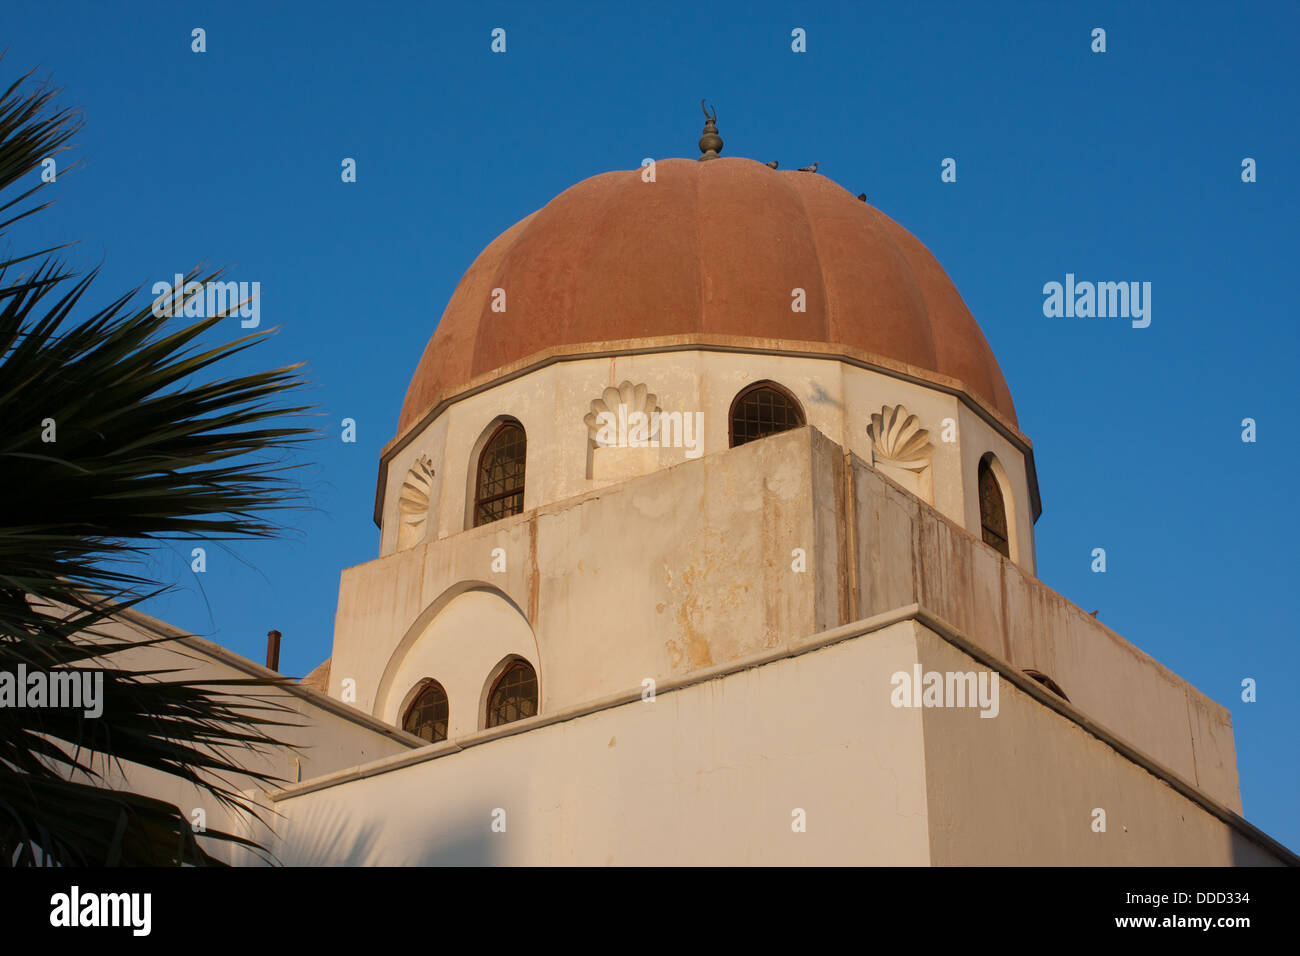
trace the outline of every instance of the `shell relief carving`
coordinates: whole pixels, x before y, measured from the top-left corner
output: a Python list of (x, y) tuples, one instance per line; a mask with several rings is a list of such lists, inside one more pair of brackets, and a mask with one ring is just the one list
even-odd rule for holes
[(584, 418), (591, 439), (597, 447), (628, 444), (626, 437), (630, 435), (645, 441), (655, 438), (659, 430), (659, 415), (662, 411), (657, 403), (657, 395), (649, 392), (646, 383), (636, 384), (626, 380), (617, 387), (606, 387), (599, 398), (592, 400), (590, 412)]
[(398, 546), (399, 550), (416, 544), (423, 538), (427, 521), (434, 471), (431, 460), (422, 455), (409, 470), (401, 488), (398, 505), (399, 519)]
[(920, 471), (928, 467), (935, 447), (930, 443), (928, 430), (921, 427), (918, 417), (909, 413), (903, 405), (886, 406), (878, 413), (872, 415), (867, 430), (870, 437), (873, 459), (909, 471)]

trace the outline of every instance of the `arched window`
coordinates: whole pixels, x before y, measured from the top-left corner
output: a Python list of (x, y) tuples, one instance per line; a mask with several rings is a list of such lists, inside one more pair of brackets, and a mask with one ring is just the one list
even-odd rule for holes
[(409, 705), (402, 721), (403, 729), (427, 741), (434, 742), (447, 740), (449, 706), (447, 694), (441, 684), (434, 680), (428, 680)]
[(516, 660), (509, 664), (497, 679), (488, 696), (487, 704), (486, 727), (490, 728), (537, 715), (538, 709), (538, 685), (535, 671), (526, 661)]
[(526, 450), (526, 438), (523, 428), (517, 423), (507, 421), (499, 426), (485, 445), (479, 458), (475, 490), (473, 523), (475, 527), (521, 513), (523, 508)]
[(1001, 486), (992, 466), (992, 454), (986, 454), (980, 461), (978, 469), (978, 491), (982, 540), (1010, 560), (1010, 551), (1007, 515)]
[(788, 430), (801, 427), (805, 424), (804, 415), (797, 401), (789, 392), (772, 382), (760, 382), (748, 387), (739, 394), (733, 402), (730, 415), (730, 447), (736, 447), (757, 439)]

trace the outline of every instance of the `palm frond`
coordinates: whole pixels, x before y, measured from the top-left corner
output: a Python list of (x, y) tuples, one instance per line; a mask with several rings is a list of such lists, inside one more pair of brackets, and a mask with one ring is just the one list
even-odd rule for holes
[[(279, 783), (271, 773), (248, 767), (248, 757), (282, 747), (281, 730), (297, 725), (283, 695), (284, 679), (185, 680), (175, 669), (121, 667), (118, 656), (173, 639), (123, 640), (110, 625), (124, 611), (169, 587), (137, 568), (141, 558), (167, 540), (232, 540), (270, 537), (284, 531), (278, 516), (305, 503), (290, 453), (318, 432), (299, 423), (310, 407), (283, 400), (304, 385), (300, 364), (223, 377), (230, 358), (264, 342), (271, 329), (212, 343), (229, 316), (217, 314), (188, 324), (141, 303), (139, 288), (96, 308), (83, 308), (97, 271), (78, 277), (49, 251), (10, 253), (6, 231), (48, 205), (34, 202), (46, 183), (24, 187), (45, 158), (63, 150), (81, 125), (74, 111), (53, 108), (55, 90), (24, 91), (25, 76), (0, 94), (0, 279), (0, 577), (0, 673), (30, 670), (102, 680), (102, 716), (92, 717), (77, 709), (0, 707), (0, 864), (139, 865), (216, 862), (178, 808), (114, 784), (127, 768), (146, 768), (192, 784), (241, 817), (262, 820), (245, 792), (250, 785)], [(255, 841), (210, 830), (203, 837), (258, 850)], [(204, 284), (220, 277), (192, 272), (184, 280)]]

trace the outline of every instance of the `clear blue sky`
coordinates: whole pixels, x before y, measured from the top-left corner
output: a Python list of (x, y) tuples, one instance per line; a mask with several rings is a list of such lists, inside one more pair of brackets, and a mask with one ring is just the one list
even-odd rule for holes
[[(372, 506), (379, 449), (392, 436), (409, 376), (461, 274), (490, 239), (576, 181), (650, 157), (696, 156), (703, 96), (716, 106), (727, 155), (810, 164), (913, 230), (947, 268), (996, 352), (1035, 450), (1045, 512), (1036, 527), (1040, 578), (1232, 710), (1246, 817), (1300, 850), (1300, 661), (1294, 613), (1298, 511), (1296, 256), (1300, 4), (954, 3), (355, 4), (323, 3), (7, 3), (0, 21), (5, 77), (36, 66), (86, 112), (77, 152), (85, 167), (58, 180), (56, 207), (13, 236), (23, 244), (80, 239), (73, 262), (103, 266), (96, 303), (202, 263), (231, 267), (230, 278), (262, 282), (262, 321), (282, 331), (240, 362), (247, 368), (304, 360), (331, 437), (308, 450), (313, 505), (289, 540), (209, 553), (208, 573), (195, 577), (178, 551), (157, 566), (180, 590), (150, 611), (258, 660), (271, 626), (285, 632), (282, 670), (300, 676), (330, 654), (339, 570), (377, 555)], [(1090, 279), (1152, 282), (1152, 326), (1137, 331), (1120, 319), (1045, 319), (1042, 285), (1070, 273)], [(345, 415), (359, 422), (359, 442), (342, 445), (337, 424)], [(358, 183), (340, 183), (342, 158), (358, 159)], [(942, 158), (958, 160), (958, 183), (940, 183)], [(507, 53), (489, 52), (492, 28), (507, 29)], [(1108, 573), (1090, 572), (1092, 548), (1107, 549)], [(190, 52), (191, 28), (206, 29), (208, 53)], [(1242, 418), (1258, 420), (1258, 443), (1240, 441)], [(1258, 183), (1241, 182), (1242, 158), (1258, 160)], [(792, 28), (807, 30), (807, 54), (790, 52)], [(1090, 52), (1092, 28), (1107, 29), (1107, 53)], [(1258, 702), (1240, 701), (1242, 678), (1258, 680)]]

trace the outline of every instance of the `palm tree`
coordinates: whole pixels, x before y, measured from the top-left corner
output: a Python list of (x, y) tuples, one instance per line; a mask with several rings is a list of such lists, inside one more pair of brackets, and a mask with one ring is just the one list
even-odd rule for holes
[[(115, 654), (155, 641), (123, 641), (102, 631), (111, 616), (167, 589), (144, 569), (142, 558), (169, 540), (266, 538), (282, 531), (274, 513), (303, 504), (286, 453), (316, 432), (293, 424), (308, 407), (284, 405), (280, 398), (303, 385), (297, 365), (233, 378), (214, 374), (222, 360), (259, 344), (266, 330), (214, 345), (200, 343), (224, 321), (217, 315), (187, 324), (139, 306), (139, 289), (95, 310), (80, 305), (96, 274), (76, 275), (55, 256), (57, 248), (22, 254), (12, 252), (11, 227), (40, 209), (42, 160), (64, 150), (81, 125), (74, 111), (55, 108), (56, 90), (31, 87), (28, 73), (0, 95), (0, 373), (0, 673), (103, 671), (103, 716), (90, 720), (77, 709), (0, 707), (0, 865), (160, 865), (216, 863), (180, 809), (160, 800), (106, 786), (105, 767), (132, 764), (164, 772), (202, 788), (227, 808), (257, 817), (257, 808), (229, 781), (234, 774), (265, 782), (275, 778), (240, 767), (239, 750), (273, 748), (289, 710), (275, 701), (274, 682), (251, 680), (190, 682), (115, 666)], [(204, 837), (266, 851), (242, 836), (208, 830)]]

